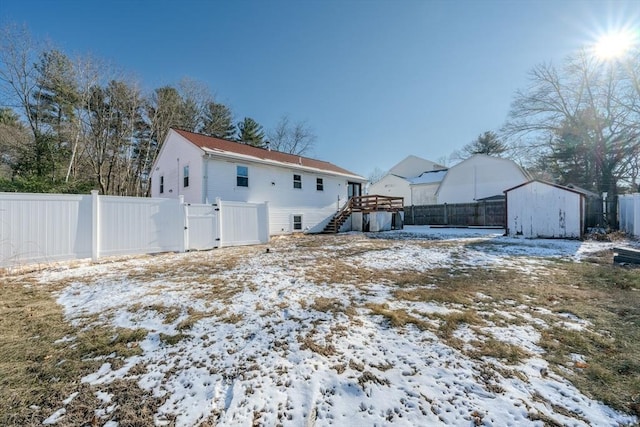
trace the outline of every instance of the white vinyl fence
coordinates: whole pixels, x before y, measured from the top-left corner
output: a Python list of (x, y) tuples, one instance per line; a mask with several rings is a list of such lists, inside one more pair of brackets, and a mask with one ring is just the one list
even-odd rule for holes
[(620, 229), (636, 237), (640, 237), (640, 192), (628, 195), (621, 195), (618, 197), (619, 209), (618, 208)]
[(269, 239), (268, 216), (268, 205), (219, 201), (209, 205), (186, 204), (181, 200), (172, 199), (102, 196), (95, 191), (90, 195), (0, 193), (0, 268), (27, 264), (86, 258), (96, 260), (102, 256), (106, 256), (209, 249), (224, 246), (266, 243)]

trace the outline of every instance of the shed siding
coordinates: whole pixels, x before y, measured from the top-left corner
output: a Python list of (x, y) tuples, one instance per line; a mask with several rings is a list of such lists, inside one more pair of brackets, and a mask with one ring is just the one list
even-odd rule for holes
[(582, 234), (582, 218), (584, 206), (581, 202), (582, 196), (580, 194), (565, 190), (541, 182), (533, 181), (525, 185), (513, 189), (507, 192), (507, 227), (510, 235), (522, 235), (526, 237), (563, 238), (580, 238)]

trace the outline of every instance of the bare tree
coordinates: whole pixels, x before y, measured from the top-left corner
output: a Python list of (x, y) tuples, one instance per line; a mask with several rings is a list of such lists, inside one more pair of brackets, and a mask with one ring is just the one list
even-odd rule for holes
[(269, 141), (273, 150), (299, 155), (308, 154), (312, 151), (316, 140), (316, 136), (306, 122), (302, 121), (292, 123), (288, 115), (283, 115), (272, 131), (268, 132)]
[(370, 184), (374, 184), (382, 179), (386, 174), (387, 173), (378, 167), (376, 167), (371, 171), (368, 176), (368, 180)]
[[(628, 177), (632, 160), (640, 151), (640, 134), (637, 123), (639, 114), (620, 101), (629, 97), (628, 86), (615, 64), (601, 62), (583, 51), (572, 57), (568, 58), (561, 69), (548, 65), (541, 65), (534, 68), (530, 75), (530, 87), (517, 93), (510, 112), (509, 120), (504, 129), (506, 135), (519, 142), (518, 147), (526, 150), (527, 156), (531, 161), (543, 156), (546, 164), (554, 167), (557, 178), (563, 181), (577, 177), (583, 181), (575, 184), (596, 192), (605, 192), (614, 197), (618, 191), (618, 183)], [(615, 209), (612, 209), (610, 221), (615, 222)]]

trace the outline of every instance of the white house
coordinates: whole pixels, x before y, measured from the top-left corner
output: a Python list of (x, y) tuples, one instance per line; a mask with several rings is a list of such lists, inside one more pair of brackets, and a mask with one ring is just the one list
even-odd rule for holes
[(502, 196), (505, 190), (523, 183), (529, 180), (527, 173), (512, 160), (480, 154), (477, 154), (450, 168), (444, 177), (437, 192), (437, 204), (472, 203), (482, 199), (490, 198), (498, 195)]
[(390, 197), (403, 197), (405, 206), (424, 204), (432, 204), (436, 203), (435, 196), (439, 184), (446, 173), (446, 167), (425, 159), (416, 156), (410, 155), (394, 166), (389, 171), (381, 180), (369, 186), (368, 193), (372, 195), (380, 195)]
[(218, 198), (225, 201), (260, 203), (268, 202), (270, 235), (306, 230), (319, 231), (350, 197), (361, 195), (362, 187), (366, 182), (365, 178), (330, 163), (306, 157), (274, 151), (176, 129), (170, 129), (152, 169), (152, 197), (177, 198), (182, 195), (187, 203), (214, 203)]
[(519, 235), (532, 238), (582, 238), (585, 227), (585, 194), (577, 190), (550, 183), (536, 180), (532, 180), (509, 189), (505, 190), (507, 209), (507, 234), (512, 235)]

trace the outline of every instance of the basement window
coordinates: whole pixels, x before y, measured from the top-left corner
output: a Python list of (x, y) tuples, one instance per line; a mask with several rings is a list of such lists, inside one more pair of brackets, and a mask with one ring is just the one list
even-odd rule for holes
[(189, 167), (188, 165), (183, 167), (183, 185), (185, 188), (189, 186)]
[(248, 167), (246, 166), (237, 166), (237, 186), (240, 187), (248, 187), (249, 178), (248, 175)]
[(296, 231), (301, 231), (302, 229), (302, 215), (293, 215), (293, 230)]
[(164, 193), (164, 176), (160, 176), (159, 181), (159, 193), (162, 194)]
[(317, 191), (323, 191), (323, 178), (318, 178), (317, 177), (316, 182)]
[(302, 180), (301, 175), (297, 174), (294, 174), (293, 177), (293, 188), (296, 189), (301, 189), (302, 187)]

